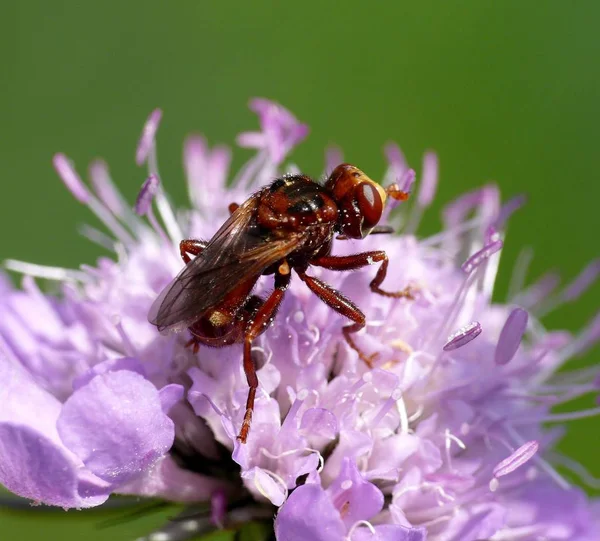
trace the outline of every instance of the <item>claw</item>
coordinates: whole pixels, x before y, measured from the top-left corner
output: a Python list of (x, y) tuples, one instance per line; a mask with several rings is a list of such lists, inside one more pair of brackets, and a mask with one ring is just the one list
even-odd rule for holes
[(198, 354), (200, 342), (194, 337), (193, 337), (185, 344), (185, 348), (192, 347), (192, 350), (194, 354)]
[(358, 350), (359, 356), (363, 362), (365, 362), (370, 369), (374, 368), (374, 365), (376, 361), (379, 356), (379, 352), (375, 352), (369, 355), (368, 356), (363, 353), (359, 351)]
[(386, 291), (379, 288), (374, 288), (375, 292), (383, 296), (391, 297), (396, 298), (405, 298), (408, 300), (414, 301), (416, 299), (416, 295), (419, 291), (418, 287), (410, 285), (399, 291), (393, 292)]

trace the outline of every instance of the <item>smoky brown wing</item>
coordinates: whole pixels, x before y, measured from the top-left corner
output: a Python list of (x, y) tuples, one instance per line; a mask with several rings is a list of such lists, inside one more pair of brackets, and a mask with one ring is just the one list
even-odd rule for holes
[(291, 234), (284, 239), (275, 240), (259, 233), (255, 224), (253, 212), (248, 217), (246, 203), (235, 212), (216, 234), (201, 254), (184, 268), (179, 274), (161, 293), (152, 306), (148, 317), (149, 321), (160, 329), (182, 329), (188, 326), (206, 311), (215, 306), (230, 292), (243, 281), (257, 277), (268, 267), (290, 253), (302, 242), (304, 235), (300, 233)]

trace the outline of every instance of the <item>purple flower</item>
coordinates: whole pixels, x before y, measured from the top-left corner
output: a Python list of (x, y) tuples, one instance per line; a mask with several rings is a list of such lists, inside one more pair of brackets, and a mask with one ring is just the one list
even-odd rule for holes
[[(279, 104), (256, 98), (250, 105), (259, 117), (260, 131), (240, 133), (238, 144), (258, 151), (235, 175), (229, 175), (230, 149), (209, 146), (202, 136), (190, 136), (184, 147), (184, 162), (192, 208), (176, 212), (168, 202), (157, 166), (155, 138), (161, 116), (160, 109), (151, 114), (140, 140), (135, 159), (149, 168), (135, 206), (126, 204), (102, 161), (90, 166), (91, 188), (87, 187), (65, 155), (55, 156), (54, 167), (73, 195), (99, 218), (107, 230), (84, 227), (86, 236), (115, 254), (74, 270), (10, 260), (4, 266), (23, 275), (20, 290), (0, 275), (0, 481), (13, 492), (36, 502), (68, 508), (99, 506), (112, 494), (131, 494), (191, 503), (211, 502), (204, 515), (169, 523), (160, 531), (174, 541), (248, 520), (267, 520), (279, 541), (432, 541), (499, 539), (600, 539), (599, 504), (568, 483), (554, 468), (558, 464), (587, 479), (580, 466), (554, 450), (562, 432), (545, 425), (600, 414), (600, 407), (568, 413), (553, 413), (554, 406), (599, 389), (596, 369), (557, 370), (600, 340), (600, 315), (577, 335), (544, 329), (539, 317), (563, 303), (575, 301), (598, 276), (597, 260), (557, 294), (554, 274), (524, 287), (527, 254), (520, 260), (507, 304), (490, 303), (508, 216), (524, 203), (521, 197), (502, 205), (498, 189), (492, 184), (458, 198), (444, 209), (445, 230), (428, 238), (416, 238), (420, 218), (434, 197), (439, 175), (436, 155), (426, 153), (420, 185), (411, 203), (387, 207), (388, 222), (404, 225), (400, 236), (375, 235), (360, 241), (338, 241), (333, 249), (340, 255), (385, 248), (391, 262), (385, 286), (391, 290), (412, 286), (419, 293), (414, 300), (385, 298), (369, 291), (374, 268), (348, 274), (313, 268), (310, 272), (354, 300), (367, 315), (367, 328), (354, 339), (365, 354), (378, 354), (371, 370), (345, 342), (340, 329), (347, 323), (294, 279), (271, 327), (253, 343), (259, 381), (251, 432), (246, 445), (235, 440), (245, 412), (247, 384), (241, 365), (241, 347), (189, 349), (189, 332), (161, 336), (147, 321), (148, 310), (161, 290), (183, 267), (177, 246), (182, 238), (209, 238), (227, 217), (229, 202), (242, 203), (253, 190), (277, 176), (297, 169), (285, 160), (309, 129)], [(386, 145), (388, 167), (383, 179), (409, 192), (416, 178), (397, 145)], [(329, 172), (342, 158), (339, 149), (327, 151), (325, 169)], [(42, 293), (37, 280), (51, 280), (53, 293)], [(263, 295), (273, 286), (265, 276), (256, 291)]]

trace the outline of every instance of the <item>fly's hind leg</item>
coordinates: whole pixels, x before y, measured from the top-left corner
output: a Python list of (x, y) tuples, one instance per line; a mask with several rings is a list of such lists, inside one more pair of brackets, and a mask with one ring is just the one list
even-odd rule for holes
[[(184, 239), (179, 243), (180, 256), (187, 265), (193, 260), (189, 255), (197, 256), (203, 251), (207, 244), (205, 241), (194, 239)], [(185, 345), (186, 348), (191, 347), (194, 354), (198, 352), (200, 343), (195, 336), (191, 328), (192, 337)]]
[[(180, 241), (179, 248), (181, 257), (186, 264), (192, 260), (188, 254), (192, 254), (193, 256), (197, 256), (207, 247), (207, 242), (205, 241), (194, 239), (187, 239)], [(236, 203), (231, 203), (228, 208), (231, 215), (240, 206)]]
[(184, 262), (187, 264), (192, 260), (188, 254), (192, 254), (193, 256), (197, 256), (203, 251), (207, 244), (207, 242), (201, 240), (193, 239), (186, 239), (181, 241), (179, 245), (180, 255)]
[(353, 338), (352, 335), (365, 327), (366, 322), (365, 317), (361, 310), (341, 293), (315, 277), (309, 276), (304, 273), (299, 273), (300, 278), (304, 281), (311, 291), (317, 295), (321, 300), (335, 311), (353, 321), (353, 323), (342, 328), (345, 339), (349, 346), (358, 353), (360, 359), (366, 363), (369, 368), (373, 368), (378, 353), (367, 355), (358, 347)]
[(253, 340), (263, 332), (271, 323), (281, 303), (285, 292), (289, 285), (291, 276), (289, 272), (285, 274), (279, 273), (275, 273), (275, 288), (268, 298), (259, 306), (254, 315), (249, 322), (244, 334), (243, 366), (249, 388), (246, 405), (246, 410), (241, 428), (237, 439), (242, 443), (246, 443), (253, 415), (255, 397), (258, 386), (258, 380), (256, 372), (256, 365), (251, 353)]

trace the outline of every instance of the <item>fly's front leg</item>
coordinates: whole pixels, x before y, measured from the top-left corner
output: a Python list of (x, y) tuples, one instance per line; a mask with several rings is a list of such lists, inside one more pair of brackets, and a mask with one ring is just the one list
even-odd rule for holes
[(370, 284), (370, 289), (377, 294), (394, 298), (406, 298), (410, 300), (414, 300), (415, 289), (409, 286), (399, 291), (393, 292), (384, 290), (380, 287), (386, 276), (389, 263), (389, 260), (385, 252), (380, 250), (367, 252), (346, 256), (324, 256), (311, 261), (311, 264), (321, 267), (336, 271), (345, 271), (358, 269), (372, 264), (381, 262), (375, 277)]
[(181, 257), (187, 265), (191, 260), (188, 254), (191, 254), (195, 256), (199, 255), (203, 251), (207, 244), (205, 241), (193, 239), (186, 239), (181, 241), (179, 245), (180, 253)]
[[(260, 307), (246, 328), (244, 335), (243, 362), (243, 366), (249, 388), (246, 405), (246, 410), (240, 431), (237, 439), (242, 443), (246, 443), (252, 419), (255, 397), (258, 386), (258, 380), (256, 372), (256, 366), (251, 354), (252, 344), (253, 340), (263, 332), (271, 323), (279, 307), (290, 282), (291, 275), (287, 266), (287, 273), (283, 273), (279, 272), (275, 274), (275, 289)], [(283, 264), (280, 268), (286, 268)]]
[[(373, 235), (384, 234), (393, 234), (394, 230), (391, 226), (383, 225), (377, 225), (369, 232), (369, 236)], [(336, 237), (337, 240), (347, 240), (350, 238), (345, 235), (341, 234)]]
[(303, 280), (312, 292), (327, 305), (340, 314), (353, 321), (353, 323), (342, 328), (342, 331), (349, 346), (358, 353), (360, 359), (367, 364), (369, 368), (373, 368), (373, 364), (378, 354), (366, 355), (356, 344), (352, 336), (352, 334), (357, 332), (364, 328), (366, 323), (365, 317), (361, 310), (341, 293), (315, 277), (309, 276), (304, 273), (299, 273), (299, 277)]

